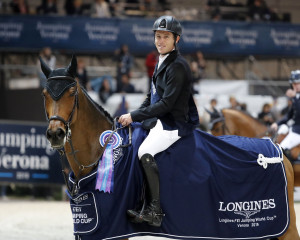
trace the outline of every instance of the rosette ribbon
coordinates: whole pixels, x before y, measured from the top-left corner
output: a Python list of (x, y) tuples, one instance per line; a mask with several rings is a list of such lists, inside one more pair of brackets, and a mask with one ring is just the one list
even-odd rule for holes
[[(96, 181), (96, 185), (95, 189), (101, 191), (110, 193), (113, 192), (114, 180), (114, 168), (113, 149), (117, 148), (121, 143), (121, 138), (119, 134), (115, 132), (114, 132), (106, 146), (101, 159), (98, 165), (97, 172)], [(100, 143), (102, 147), (106, 145), (105, 144), (109, 136), (109, 135), (113, 132), (109, 130), (102, 133), (99, 139)]]

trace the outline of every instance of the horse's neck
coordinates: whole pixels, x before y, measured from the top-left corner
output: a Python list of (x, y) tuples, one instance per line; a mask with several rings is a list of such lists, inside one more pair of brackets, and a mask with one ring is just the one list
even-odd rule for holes
[(229, 128), (231, 132), (231, 134), (240, 136), (251, 137), (255, 137), (259, 138), (264, 136), (264, 135), (267, 131), (267, 127), (257, 121), (249, 116), (242, 114), (238, 115), (240, 116), (235, 116), (233, 113), (230, 117), (228, 113), (228, 117), (225, 116), (227, 123), (226, 123)]
[[(71, 137), (72, 143), (76, 152), (76, 158), (80, 165), (86, 166), (98, 161), (100, 157), (102, 152), (102, 148), (99, 142), (99, 136), (103, 131), (111, 129), (112, 125), (105, 115), (98, 110), (82, 92), (79, 92), (78, 100), (79, 104), (75, 117), (74, 122), (71, 126)], [(72, 151), (71, 146), (68, 142), (65, 146), (68, 161), (76, 177), (77, 176), (83, 176), (89, 173), (93, 168), (93, 167), (86, 168), (81, 171), (79, 169), (79, 165), (74, 158), (74, 155), (68, 154)]]
[(264, 137), (267, 133), (267, 129), (268, 129), (265, 125), (253, 118), (249, 116), (245, 116), (249, 119), (247, 120), (248, 122), (249, 128), (252, 129), (253, 136), (250, 137), (253, 137), (260, 138)]

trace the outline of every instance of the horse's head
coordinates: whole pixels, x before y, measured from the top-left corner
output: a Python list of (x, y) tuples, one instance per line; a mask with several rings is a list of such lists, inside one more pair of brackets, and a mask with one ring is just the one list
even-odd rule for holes
[(49, 123), (46, 135), (52, 147), (57, 149), (63, 147), (67, 139), (70, 129), (70, 124), (71, 124), (75, 114), (78, 102), (78, 90), (77, 81), (75, 80), (77, 68), (77, 62), (76, 57), (73, 56), (71, 62), (67, 68), (60, 68), (53, 70), (49, 68), (40, 57), (41, 68), (43, 72), (47, 79), (46, 85), (43, 90), (44, 102), (46, 117)]
[(216, 111), (211, 111), (205, 108), (206, 112), (210, 115), (209, 129), (213, 135), (217, 136), (224, 135), (224, 124), (225, 120), (224, 117), (221, 112), (214, 110)]

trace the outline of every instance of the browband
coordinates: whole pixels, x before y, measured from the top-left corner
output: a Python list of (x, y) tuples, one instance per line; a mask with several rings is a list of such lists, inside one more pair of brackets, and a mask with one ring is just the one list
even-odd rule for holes
[(47, 81), (52, 80), (60, 80), (58, 79), (66, 80), (70, 80), (74, 81), (76, 80), (72, 77), (68, 76), (55, 76), (48, 78)]

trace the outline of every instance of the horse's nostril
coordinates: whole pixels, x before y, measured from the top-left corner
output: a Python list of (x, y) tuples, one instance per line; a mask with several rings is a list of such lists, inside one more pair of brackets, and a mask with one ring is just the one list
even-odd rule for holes
[(51, 139), (53, 136), (53, 131), (51, 129), (47, 129), (46, 134), (47, 139)]
[(65, 131), (63, 129), (59, 128), (55, 131), (54, 131), (50, 129), (49, 128), (46, 132), (47, 139), (55, 140), (59, 140), (64, 138), (65, 136)]
[(65, 136), (65, 131), (63, 129), (59, 128), (58, 130), (57, 128), (56, 135), (58, 139), (63, 139)]

